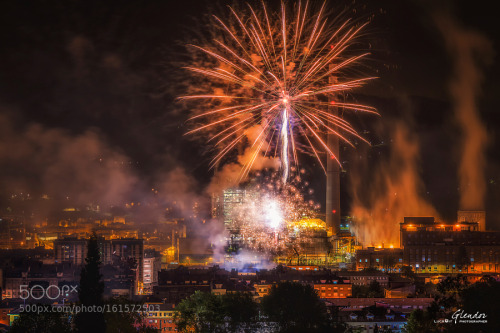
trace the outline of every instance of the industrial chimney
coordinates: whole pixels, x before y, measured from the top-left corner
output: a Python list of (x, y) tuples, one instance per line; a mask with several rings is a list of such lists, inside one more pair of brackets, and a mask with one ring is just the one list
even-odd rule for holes
[[(326, 220), (327, 232), (330, 234), (337, 234), (340, 229), (340, 166), (336, 159), (327, 155), (327, 164), (326, 187)], [(327, 135), (327, 144), (332, 153), (340, 160), (339, 155), (339, 139), (337, 135), (329, 131)], [(334, 106), (335, 100), (330, 97), (329, 104), (330, 113), (338, 117), (338, 108)], [(337, 81), (336, 77), (330, 75), (329, 83), (334, 85)], [(335, 130), (336, 126), (331, 121), (328, 126)]]

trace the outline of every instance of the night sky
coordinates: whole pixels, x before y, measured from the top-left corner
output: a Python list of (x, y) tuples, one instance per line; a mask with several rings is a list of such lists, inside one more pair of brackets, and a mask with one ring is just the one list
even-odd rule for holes
[[(183, 44), (189, 42), (212, 2), (187, 0), (125, 1), (42, 1), (1, 1), (0, 103), (0, 204), (3, 213), (12, 194), (29, 193), (34, 197), (47, 193), (53, 197), (70, 197), (81, 203), (93, 200), (111, 205), (130, 200), (142, 200), (155, 187), (168, 198), (202, 196), (214, 172), (207, 169), (211, 156), (203, 143), (185, 137), (187, 116), (175, 102), (180, 74), (174, 65), (183, 58)], [(368, 182), (377, 178), (377, 171), (386, 164), (391, 150), (394, 128), (402, 125), (420, 146), (415, 168), (422, 181), (421, 195), (435, 206), (443, 218), (453, 218), (459, 204), (459, 184), (457, 173), (463, 137), (454, 119), (454, 99), (450, 94), (449, 84), (454, 76), (454, 59), (439, 28), (439, 21), (449, 16), (464, 30), (487, 41), (491, 47), (483, 64), (481, 54), (473, 54), (483, 81), (478, 86), (477, 103), (481, 118), (487, 128), (489, 141), (486, 151), (486, 206), (488, 227), (500, 228), (500, 140), (496, 134), (500, 126), (498, 112), (500, 83), (498, 14), (487, 1), (435, 2), (384, 0), (383, 1), (329, 2), (332, 8), (349, 8), (350, 15), (361, 21), (373, 17), (361, 41), (371, 54), (365, 65), (366, 73), (380, 78), (355, 93), (356, 100), (377, 107), (382, 118), (365, 117), (359, 120), (358, 128), (366, 130), (373, 146), (346, 151), (342, 156), (347, 172), (342, 175), (342, 205), (345, 212), (350, 209), (353, 193), (351, 182), (353, 176)], [(308, 162), (304, 165), (320, 202), (323, 189), (324, 176), (318, 166)], [(377, 192), (376, 186), (367, 184), (366, 191)], [(360, 157), (369, 164), (360, 165)]]

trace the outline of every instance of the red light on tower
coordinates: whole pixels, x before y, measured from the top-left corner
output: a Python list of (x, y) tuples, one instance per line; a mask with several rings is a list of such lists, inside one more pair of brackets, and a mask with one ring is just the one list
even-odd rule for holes
[(331, 211), (333, 212), (331, 213), (336, 214), (336, 210), (335, 209)]

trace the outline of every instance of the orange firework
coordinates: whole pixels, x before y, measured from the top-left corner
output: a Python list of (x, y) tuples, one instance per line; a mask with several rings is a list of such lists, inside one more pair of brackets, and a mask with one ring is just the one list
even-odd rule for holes
[(242, 168), (241, 177), (246, 176), (259, 156), (280, 157), (283, 180), (287, 181), (290, 165), (298, 163), (297, 150), (312, 152), (324, 169), (320, 156), (325, 153), (340, 162), (326, 142), (326, 133), (332, 133), (353, 147), (350, 139), (355, 137), (365, 141), (350, 124), (333, 109), (340, 108), (344, 111), (359, 111), (377, 114), (375, 109), (368, 106), (334, 100), (338, 96), (359, 87), (372, 78), (346, 78), (346, 69), (368, 54), (345, 56), (346, 52), (364, 25), (356, 26), (348, 20), (340, 24), (327, 22), (325, 3), (314, 13), (309, 3), (297, 2), (291, 10), (282, 2), (280, 11), (270, 13), (263, 2), (261, 9), (256, 10), (249, 4), (247, 10), (237, 11), (229, 6), (230, 14), (227, 20), (214, 16), (216, 30), (214, 39), (206, 45), (190, 45), (196, 55), (195, 65), (184, 67), (200, 79), (196, 88), (196, 93), (180, 97), (183, 101), (196, 103), (193, 109), (204, 110), (191, 117), (195, 127), (188, 134), (206, 131), (209, 135), (209, 141), (218, 149), (211, 166), (216, 165), (230, 152), (242, 144), (247, 144), (251, 151), (251, 156)]

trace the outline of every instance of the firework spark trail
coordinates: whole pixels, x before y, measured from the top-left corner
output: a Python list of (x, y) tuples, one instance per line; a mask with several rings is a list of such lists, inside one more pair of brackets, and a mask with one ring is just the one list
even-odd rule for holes
[(288, 150), (288, 119), (287, 108), (285, 107), (283, 111), (281, 135), (282, 145), (281, 159), (283, 167), (283, 174), (282, 179), (285, 184), (286, 180), (287, 182), (289, 169)]
[[(333, 102), (339, 94), (345, 94), (363, 85), (372, 78), (347, 78), (346, 70), (368, 54), (345, 55), (364, 25), (356, 26), (349, 20), (341, 24), (327, 23), (326, 1), (316, 13), (311, 10), (309, 2), (299, 2), (290, 10), (283, 2), (279, 11), (270, 13), (265, 4), (258, 11), (248, 4), (248, 10), (239, 12), (230, 7), (230, 16), (225, 20), (214, 15), (215, 24), (212, 41), (202, 45), (189, 45), (196, 54), (196, 59), (203, 58), (201, 63), (195, 61), (185, 68), (203, 81), (202, 85), (196, 84), (195, 93), (178, 98), (188, 103), (195, 114), (189, 119), (196, 123), (189, 133), (207, 132), (217, 151), (211, 163), (211, 167), (218, 165), (231, 151), (247, 143), (253, 150), (252, 158), (243, 166), (240, 176), (242, 180), (252, 169), (252, 165), (259, 156), (280, 156), (282, 179), (286, 182), (291, 164), (298, 165), (298, 147), (309, 147), (309, 152), (317, 158), (323, 168), (321, 157), (325, 154), (341, 163), (326, 143), (326, 133), (332, 133), (348, 144), (353, 137), (365, 141), (347, 120), (330, 112), (333, 106), (348, 111), (378, 114), (374, 108), (368, 106), (337, 101)], [(249, 130), (258, 125), (262, 129), (255, 141), (247, 142)], [(337, 83), (331, 84), (327, 79), (332, 75), (337, 77)]]

